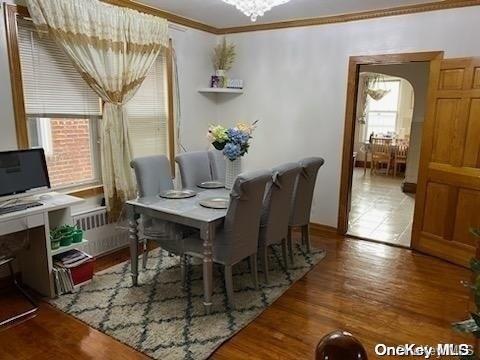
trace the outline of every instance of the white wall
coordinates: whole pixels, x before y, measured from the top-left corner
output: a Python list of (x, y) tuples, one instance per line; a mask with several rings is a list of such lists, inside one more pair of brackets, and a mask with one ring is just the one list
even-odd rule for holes
[(285, 161), (293, 161), (305, 156), (323, 156), (327, 164), (320, 170), (313, 206), (312, 221), (336, 227), (337, 219), (346, 93), (348, 60), (350, 56), (359, 55), (441, 50), (446, 50), (446, 57), (456, 57), (480, 55), (480, 42), (472, 35), (480, 32), (480, 7), (464, 8), (320, 26), (247, 33), (232, 35), (227, 37), (237, 44), (238, 58), (230, 74), (245, 79), (245, 94), (220, 104), (219, 111), (222, 121), (242, 119), (252, 121), (258, 118), (261, 122), (254, 136), (251, 150), (244, 161), (246, 168), (269, 167)]

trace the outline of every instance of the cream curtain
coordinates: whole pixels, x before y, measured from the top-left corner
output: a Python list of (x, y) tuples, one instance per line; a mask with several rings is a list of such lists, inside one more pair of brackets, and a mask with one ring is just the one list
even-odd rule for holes
[(105, 102), (101, 127), (101, 143), (102, 173), (106, 202), (109, 209), (116, 207), (119, 203), (135, 196), (135, 181), (129, 165), (132, 159), (132, 155), (127, 126), (127, 120), (123, 105), (132, 98), (145, 78), (150, 68), (159, 54), (168, 48), (168, 25), (166, 20), (129, 9), (106, 4), (96, 0), (28, 0), (28, 8), (33, 21), (39, 30), (47, 32), (63, 48), (87, 83)]

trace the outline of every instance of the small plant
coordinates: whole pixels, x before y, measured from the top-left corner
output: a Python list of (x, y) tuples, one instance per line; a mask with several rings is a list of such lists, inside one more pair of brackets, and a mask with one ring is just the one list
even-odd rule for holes
[[(474, 275), (474, 280), (473, 284), (465, 284), (472, 292), (474, 296), (475, 308), (476, 308), (475, 312), (472, 312), (470, 318), (466, 320), (459, 322), (453, 324), (453, 328), (460, 332), (473, 334), (475, 338), (477, 344), (480, 339), (480, 259), (474, 258), (470, 262), (470, 267)], [(461, 356), (460, 357), (461, 360), (473, 360), (479, 358), (478, 349), (475, 349), (476, 352), (471, 355)], [(480, 229), (471, 229), (471, 233), (476, 237), (480, 239)]]
[(226, 38), (223, 38), (222, 42), (215, 47), (212, 56), (212, 62), (215, 70), (223, 70), (227, 71), (231, 69), (236, 57), (235, 45), (227, 43)]

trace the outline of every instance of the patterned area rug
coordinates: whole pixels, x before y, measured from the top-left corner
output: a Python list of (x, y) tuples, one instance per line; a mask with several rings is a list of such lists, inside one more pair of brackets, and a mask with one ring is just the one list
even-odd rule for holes
[(296, 247), (295, 266), (285, 269), (281, 264), (281, 247), (273, 247), (270, 257), (269, 285), (263, 284), (263, 273), (259, 272), (260, 288), (255, 290), (246, 261), (234, 266), (235, 308), (228, 307), (223, 278), (222, 267), (214, 265), (214, 289), (212, 313), (207, 316), (204, 311), (203, 298), (202, 265), (190, 265), (188, 273), (188, 280), (184, 289), (181, 285), (179, 258), (170, 256), (158, 249), (150, 252), (147, 269), (139, 274), (139, 287), (132, 287), (129, 269), (129, 261), (119, 264), (95, 275), (93, 281), (72, 294), (63, 295), (50, 303), (63, 311), (83, 321), (89, 325), (156, 359), (205, 359), (215, 351), (220, 345), (253, 320), (288, 289), (292, 284), (304, 275), (325, 256), (325, 252), (316, 250), (309, 254), (305, 253), (301, 247)]

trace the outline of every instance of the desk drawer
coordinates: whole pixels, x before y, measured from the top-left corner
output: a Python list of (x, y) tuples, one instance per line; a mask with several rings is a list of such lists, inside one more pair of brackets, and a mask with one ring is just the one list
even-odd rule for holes
[(3, 235), (10, 234), (26, 230), (32, 228), (44, 225), (44, 217), (43, 213), (38, 214), (21, 217), (14, 219), (6, 221), (0, 222), (0, 236)]

